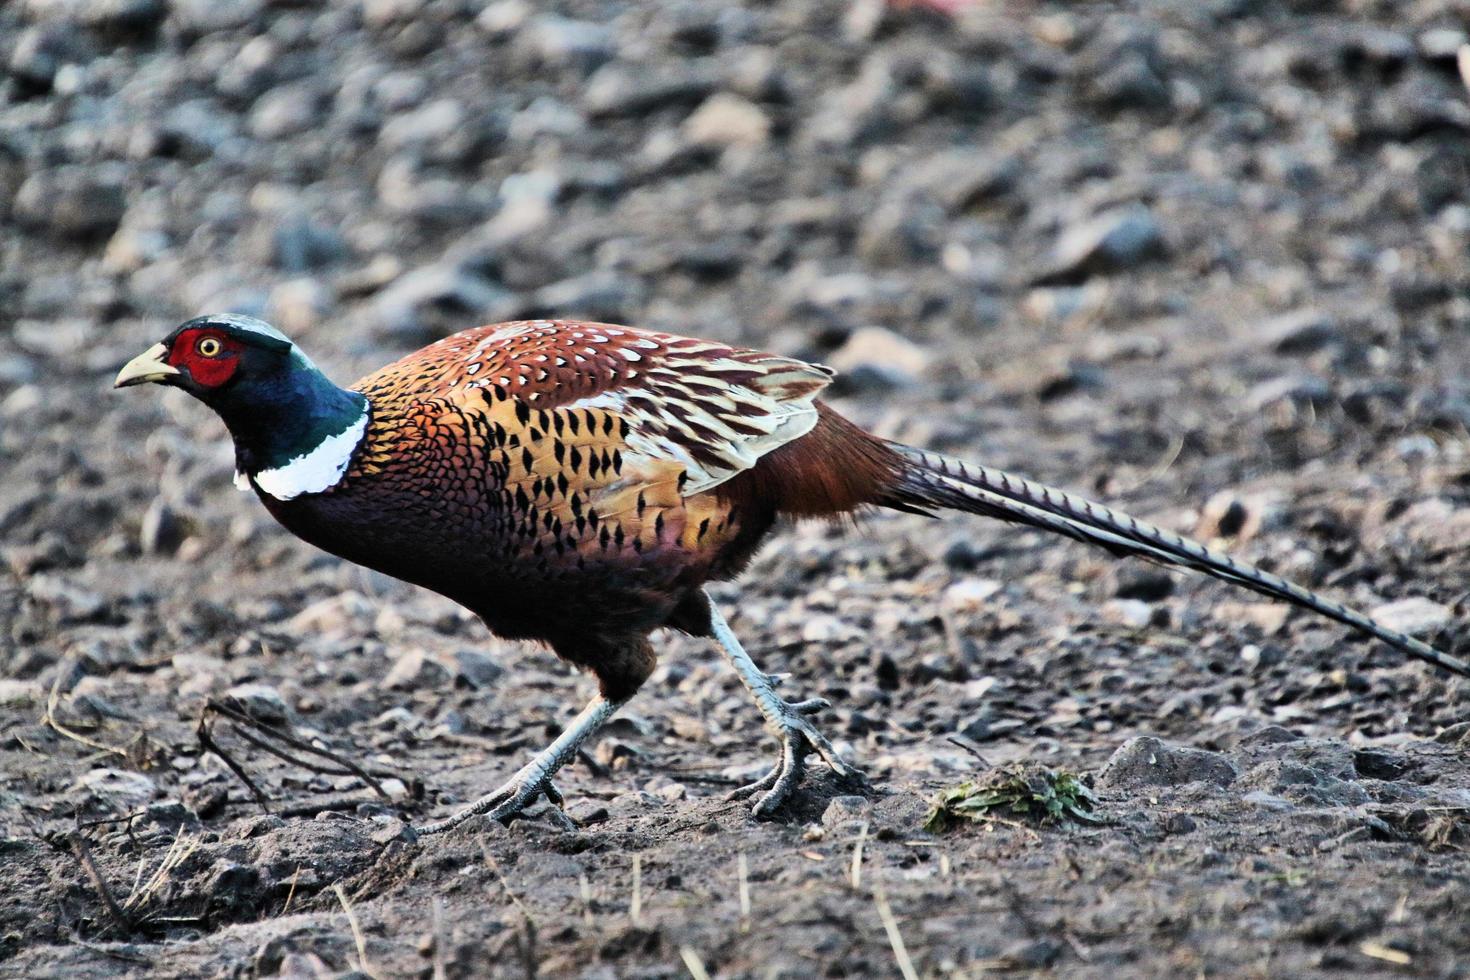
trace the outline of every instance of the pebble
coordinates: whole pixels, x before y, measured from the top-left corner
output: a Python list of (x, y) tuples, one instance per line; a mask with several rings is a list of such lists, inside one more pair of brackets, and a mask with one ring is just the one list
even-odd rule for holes
[(455, 679), (474, 690), (484, 690), (493, 688), (506, 671), (493, 657), (481, 651), (472, 649), (457, 649), (450, 655), (454, 663)]
[(1097, 784), (1100, 789), (1132, 791), (1152, 786), (1177, 786), (1195, 782), (1203, 782), (1225, 787), (1236, 779), (1239, 771), (1228, 758), (1219, 753), (1168, 743), (1151, 736), (1139, 736), (1130, 739), (1117, 749), (1098, 774)]
[(1152, 211), (1142, 205), (1131, 205), (1110, 210), (1065, 229), (1055, 245), (1049, 269), (1033, 281), (1039, 285), (1075, 283), (1095, 274), (1130, 270), (1148, 260), (1162, 258), (1167, 250), (1162, 230)]
[(843, 345), (826, 358), (828, 364), (846, 376), (845, 385), (861, 390), (901, 387), (916, 383), (928, 369), (931, 360), (928, 352), (921, 346), (884, 327), (870, 326), (855, 330)]
[(291, 713), (284, 699), (276, 688), (260, 683), (247, 683), (232, 687), (225, 692), (224, 698), (253, 719), (261, 723), (280, 728), (290, 728)]
[(1280, 354), (1304, 354), (1314, 352), (1341, 339), (1341, 330), (1335, 318), (1326, 312), (1315, 309), (1301, 309), (1273, 317), (1259, 323), (1254, 329), (1255, 335), (1262, 346)]
[(422, 649), (416, 648), (408, 651), (398, 657), (380, 682), (380, 686), (389, 689), (417, 690), (448, 687), (453, 678), (453, 673), (445, 664)]
[(126, 212), (127, 200), (124, 178), (118, 168), (67, 166), (33, 173), (20, 185), (13, 202), (13, 214), (20, 223), (57, 238), (80, 241), (104, 240), (116, 230)]
[(694, 144), (720, 146), (760, 146), (768, 141), (771, 130), (771, 120), (760, 107), (741, 97), (727, 93), (717, 93), (707, 100), (686, 119), (683, 125), (684, 135)]
[(1408, 597), (1374, 607), (1370, 612), (1371, 617), (1391, 629), (1421, 638), (1430, 636), (1453, 621), (1454, 615), (1450, 607), (1423, 597)]
[(174, 509), (160, 497), (156, 497), (144, 513), (139, 531), (139, 544), (144, 554), (169, 555), (177, 550), (187, 533), (184, 523)]
[(89, 771), (79, 778), (73, 787), (73, 791), (84, 793), (101, 801), (113, 812), (124, 813), (137, 810), (148, 804), (157, 795), (157, 788), (152, 779), (140, 773), (112, 768), (97, 768)]

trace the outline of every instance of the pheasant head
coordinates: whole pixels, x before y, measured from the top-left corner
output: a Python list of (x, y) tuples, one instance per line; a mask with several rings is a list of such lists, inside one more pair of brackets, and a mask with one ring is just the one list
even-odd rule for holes
[(369, 408), (364, 395), (338, 387), (287, 337), (263, 321), (247, 316), (225, 314), (200, 317), (183, 323), (159, 343), (123, 366), (114, 383), (117, 389), (149, 382), (181, 388), (214, 410), (226, 424), (236, 444), (237, 482), (282, 500), (327, 489), (340, 480), (367, 427)]

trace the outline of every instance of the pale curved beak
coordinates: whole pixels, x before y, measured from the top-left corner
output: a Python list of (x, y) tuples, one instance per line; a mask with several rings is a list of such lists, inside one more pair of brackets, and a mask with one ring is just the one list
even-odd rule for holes
[(121, 388), (144, 383), (161, 381), (180, 374), (179, 370), (166, 362), (169, 350), (160, 342), (127, 363), (116, 376), (113, 388)]

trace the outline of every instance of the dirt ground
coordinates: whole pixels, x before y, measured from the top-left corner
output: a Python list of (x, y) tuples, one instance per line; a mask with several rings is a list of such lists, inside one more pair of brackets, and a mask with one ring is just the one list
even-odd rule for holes
[[(1098, 497), (1381, 615), (1450, 651), (1465, 646), (1470, 530), (1469, 104), (1453, 65), (1470, 6), (1453, 0), (1032, 2), (889, 6), (874, 1), (456, 0), (15, 0), (0, 6), (0, 976), (26, 977), (899, 976), (905, 954), (917, 976), (1464, 976), (1470, 973), (1470, 687), (1320, 620), (1232, 590), (983, 521), (876, 514), (856, 527), (785, 530), (719, 599), (755, 657), (799, 693), (833, 700), (822, 725), (869, 781), (842, 785), (819, 770), (775, 822), (722, 797), (773, 758), (759, 716), (709, 644), (669, 636), (657, 675), (561, 782), (575, 831), (541, 817), (418, 841), (403, 828), (496, 786), (580, 708), (592, 686), (541, 650), (500, 642), (449, 602), (333, 560), (290, 538), (231, 484), (232, 455), (219, 422), (177, 391), (109, 390), (116, 368), (190, 314), (227, 308), (270, 317), (343, 382), (450, 330), (513, 316), (579, 314), (751, 344), (840, 366), (839, 409), (882, 434), (1018, 471)], [(928, 833), (923, 818), (937, 791), (1014, 761), (1084, 774), (1109, 822), (1038, 826), (1007, 820)], [(267, 754), (220, 716), (207, 736), (269, 797), (269, 814), (197, 730), (207, 700), (225, 698), (373, 771), (380, 789)]]

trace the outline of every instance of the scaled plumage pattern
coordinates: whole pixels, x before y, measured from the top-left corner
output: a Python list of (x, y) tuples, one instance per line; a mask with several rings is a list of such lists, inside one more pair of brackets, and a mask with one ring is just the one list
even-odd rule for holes
[(767, 776), (734, 795), (757, 796), (756, 813), (769, 814), (790, 795), (812, 750), (840, 773), (851, 772), (809, 719), (826, 701), (786, 702), (747, 655), (705, 593), (705, 583), (734, 577), (780, 517), (835, 516), (873, 505), (917, 512), (951, 508), (1049, 530), (1123, 554), (1186, 567), (1316, 611), (1454, 673), (1470, 677), (1468, 665), (1310, 591), (1194, 542), (1051, 487), (870, 436), (817, 400), (833, 372), (802, 361), (663, 333), (597, 323), (540, 320), (491, 325), (449, 336), (342, 389), (331, 383), (289, 339), (258, 319), (223, 314), (189, 321), (120, 372), (117, 387), (151, 381), (183, 387), (220, 413), (235, 440), (239, 478), (292, 533), (334, 554), (443, 594), (473, 611), (499, 636), (539, 640), (598, 679), (600, 692), (564, 733), (495, 792), (420, 833), (440, 832), (480, 813), (507, 820), (541, 796), (560, 802), (550, 777), (641, 685), (656, 665), (649, 634), (668, 627), (716, 639), (782, 744), (780, 759)]

